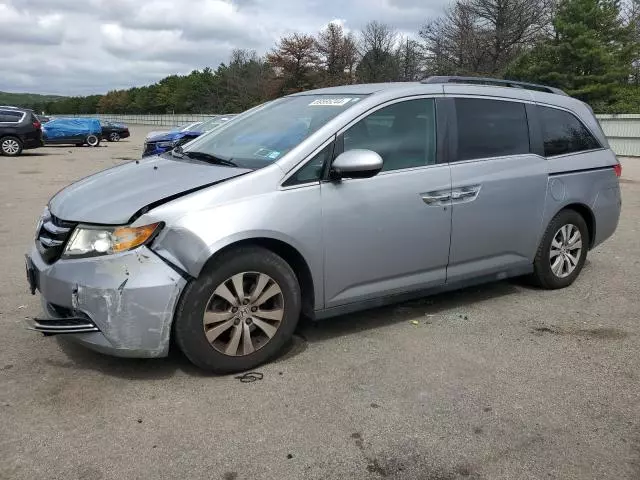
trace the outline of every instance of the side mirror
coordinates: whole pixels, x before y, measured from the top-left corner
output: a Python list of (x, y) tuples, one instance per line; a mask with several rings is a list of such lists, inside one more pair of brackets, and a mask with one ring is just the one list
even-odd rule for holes
[(333, 163), (331, 168), (330, 175), (332, 179), (351, 178), (369, 178), (378, 174), (381, 170), (383, 166), (383, 159), (379, 154), (371, 150), (361, 149), (353, 149), (340, 154)]

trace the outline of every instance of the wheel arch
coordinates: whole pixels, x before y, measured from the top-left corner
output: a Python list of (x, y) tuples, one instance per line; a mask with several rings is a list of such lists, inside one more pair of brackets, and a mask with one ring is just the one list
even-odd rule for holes
[(314, 315), (315, 299), (315, 286), (311, 270), (307, 261), (300, 251), (290, 244), (284, 241), (277, 239), (265, 237), (255, 237), (236, 241), (225, 246), (210, 256), (203, 266), (202, 271), (224, 253), (244, 247), (251, 246), (261, 247), (273, 252), (285, 260), (293, 270), (298, 280), (302, 295), (302, 314), (312, 319)]
[(575, 202), (577, 203), (571, 203), (564, 206), (560, 209), (556, 213), (553, 218), (559, 213), (564, 210), (572, 210), (581, 215), (585, 221), (587, 225), (589, 236), (589, 250), (593, 247), (595, 239), (596, 227), (596, 223), (595, 216), (591, 208), (584, 204)]

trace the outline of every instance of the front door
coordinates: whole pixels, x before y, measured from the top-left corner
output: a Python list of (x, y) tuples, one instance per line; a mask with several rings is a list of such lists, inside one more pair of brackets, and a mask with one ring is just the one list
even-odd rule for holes
[(339, 182), (326, 182), (321, 185), (323, 238), (325, 261), (325, 309), (389, 295), (445, 284), (450, 242), (451, 210), (448, 202), (451, 181), (449, 164), (437, 164), (435, 100), (422, 98), (397, 102), (376, 110), (350, 127), (337, 142), (343, 141), (345, 151), (358, 148), (373, 150), (382, 156), (384, 163), (382, 172), (370, 179), (346, 179)]

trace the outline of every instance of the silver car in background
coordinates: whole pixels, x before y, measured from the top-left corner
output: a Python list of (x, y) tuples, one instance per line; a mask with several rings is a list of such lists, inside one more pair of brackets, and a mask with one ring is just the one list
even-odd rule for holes
[(290, 338), (301, 316), (318, 319), (479, 283), (528, 274), (543, 289), (568, 287), (582, 270), (588, 251), (615, 233), (621, 206), (619, 182), (620, 166), (589, 106), (553, 88), (498, 80), (439, 77), (416, 83), (352, 85), (299, 93), (267, 103), (173, 151), (106, 170), (67, 187), (52, 198), (42, 216), (26, 265), (31, 290), (40, 292), (45, 315), (30, 322), (33, 329), (48, 334), (65, 334), (95, 350), (126, 357), (159, 357), (167, 355), (171, 338), (197, 366), (217, 372), (244, 371), (272, 358)]

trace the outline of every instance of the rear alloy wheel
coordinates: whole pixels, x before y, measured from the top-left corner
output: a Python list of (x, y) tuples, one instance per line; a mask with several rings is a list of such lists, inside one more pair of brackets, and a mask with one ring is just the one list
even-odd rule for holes
[(549, 225), (538, 250), (534, 264), (534, 281), (540, 286), (547, 289), (557, 289), (567, 287), (573, 283), (583, 268), (587, 256), (589, 237), (588, 229), (584, 218), (577, 212), (573, 210), (563, 210), (556, 215)]
[(2, 155), (7, 156), (18, 156), (22, 151), (22, 143), (18, 138), (10, 136), (6, 136), (0, 140), (0, 151)]
[(99, 145), (100, 141), (99, 137), (93, 134), (91, 134), (86, 137), (86, 143), (91, 147), (96, 147)]
[(301, 304), (301, 292), (295, 273), (283, 259), (271, 251), (258, 247), (244, 247), (222, 254), (203, 271), (199, 277), (188, 284), (181, 298), (176, 313), (174, 331), (176, 342), (187, 357), (199, 367), (219, 373), (237, 372), (247, 370), (265, 362), (277, 354), (291, 337), (300, 316)]
[(113, 132), (109, 134), (108, 140), (112, 142), (116, 142), (120, 141), (120, 136), (117, 132)]

